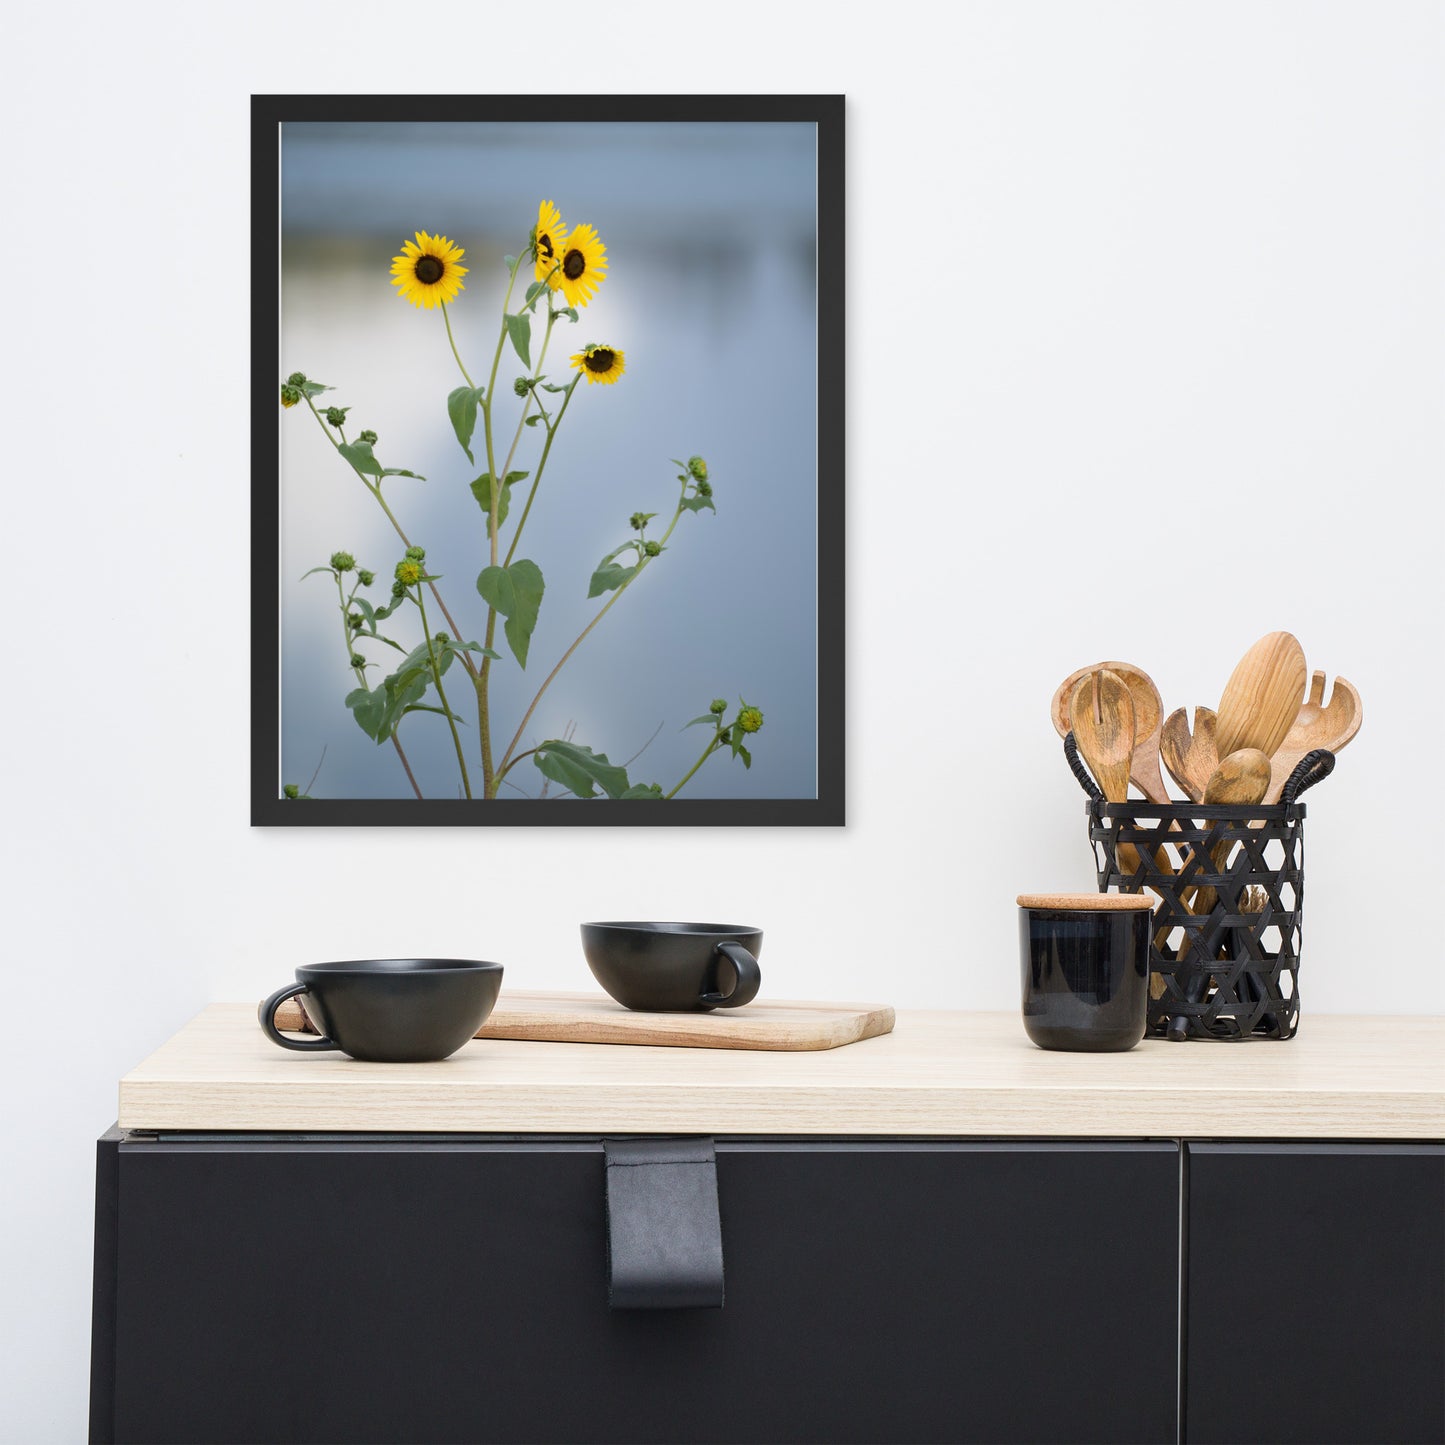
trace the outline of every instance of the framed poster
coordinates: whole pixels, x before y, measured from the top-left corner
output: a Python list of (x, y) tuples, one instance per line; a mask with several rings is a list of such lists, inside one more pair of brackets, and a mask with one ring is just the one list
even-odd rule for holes
[(840, 825), (844, 818), (844, 110), (842, 97), (423, 97), (253, 96), (253, 824)]

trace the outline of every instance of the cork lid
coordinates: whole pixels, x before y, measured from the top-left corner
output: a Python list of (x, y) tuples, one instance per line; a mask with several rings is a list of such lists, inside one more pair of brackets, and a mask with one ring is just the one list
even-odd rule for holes
[(1020, 908), (1080, 911), (1115, 911), (1152, 910), (1154, 903), (1152, 896), (1109, 893), (1041, 893), (1018, 895), (1017, 902)]

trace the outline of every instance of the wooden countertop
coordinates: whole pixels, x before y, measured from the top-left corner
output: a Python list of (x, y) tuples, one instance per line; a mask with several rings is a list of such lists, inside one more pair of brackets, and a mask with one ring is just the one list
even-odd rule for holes
[(119, 1124), (131, 1130), (364, 1131), (960, 1136), (1445, 1139), (1445, 1018), (1306, 1016), (1294, 1041), (1233, 1044), (1147, 1040), (1128, 1053), (1092, 1055), (1041, 1051), (1026, 1040), (1018, 1015), (899, 1011), (894, 1033), (826, 1052), (791, 1053), (474, 1040), (446, 1062), (408, 1065), (367, 1064), (338, 1055), (286, 1053), (264, 1038), (249, 1003), (210, 1005), (120, 1082)]

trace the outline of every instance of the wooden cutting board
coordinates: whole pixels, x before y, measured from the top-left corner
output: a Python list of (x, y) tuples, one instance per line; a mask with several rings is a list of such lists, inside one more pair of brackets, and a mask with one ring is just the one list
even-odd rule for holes
[[(718, 1010), (711, 1013), (646, 1013), (629, 1011), (602, 994), (504, 991), (477, 1038), (563, 1042), (785, 1051), (828, 1050), (893, 1031), (895, 1014), (892, 1006), (790, 1001), (754, 1003), (734, 1011)], [(293, 998), (279, 1006), (274, 1020), (281, 1030), (300, 1031), (304, 1026), (300, 1005)]]

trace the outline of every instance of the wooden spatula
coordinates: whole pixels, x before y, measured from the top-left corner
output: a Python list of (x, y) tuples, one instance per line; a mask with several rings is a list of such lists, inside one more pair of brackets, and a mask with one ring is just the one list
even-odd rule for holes
[(1263, 637), (1251, 647), (1236, 666), (1227, 683), (1217, 710), (1216, 743), (1221, 760), (1242, 749), (1259, 749), (1269, 758), (1279, 749), (1299, 713), (1308, 675), (1303, 651), (1297, 640), (1287, 632), (1274, 632)]

